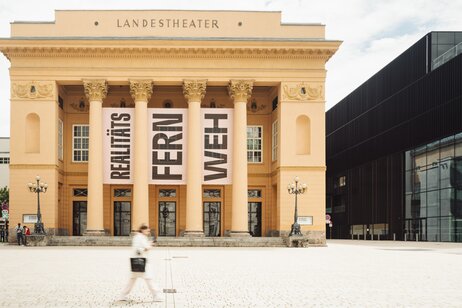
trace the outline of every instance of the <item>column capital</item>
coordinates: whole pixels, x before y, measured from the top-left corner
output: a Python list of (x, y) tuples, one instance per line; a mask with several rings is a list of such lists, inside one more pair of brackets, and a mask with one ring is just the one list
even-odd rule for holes
[(245, 102), (251, 97), (253, 86), (254, 80), (230, 80), (228, 87), (228, 92), (230, 97), (236, 101)]
[(153, 92), (153, 84), (152, 80), (130, 80), (130, 93), (134, 101), (144, 101), (148, 102), (150, 99)]
[(108, 88), (107, 81), (102, 79), (98, 79), (100, 80), (83, 80), (85, 94), (87, 98), (90, 102), (93, 101), (103, 101), (105, 97), (106, 97), (108, 92)]
[(183, 93), (188, 102), (193, 101), (195, 101), (200, 102), (204, 97), (206, 92), (206, 88), (207, 80), (183, 80)]

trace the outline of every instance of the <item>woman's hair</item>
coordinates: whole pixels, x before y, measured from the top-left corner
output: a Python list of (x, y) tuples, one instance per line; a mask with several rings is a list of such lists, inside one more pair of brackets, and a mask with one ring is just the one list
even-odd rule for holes
[(142, 224), (140, 227), (138, 232), (140, 232), (140, 233), (144, 230), (145, 230), (149, 229), (147, 225), (146, 224)]

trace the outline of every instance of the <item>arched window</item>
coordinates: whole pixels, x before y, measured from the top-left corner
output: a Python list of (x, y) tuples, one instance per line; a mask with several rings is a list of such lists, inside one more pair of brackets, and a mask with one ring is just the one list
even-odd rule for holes
[(25, 135), (25, 149), (26, 153), (40, 153), (40, 117), (35, 113), (31, 113), (26, 116)]
[(297, 117), (296, 124), (296, 154), (299, 155), (305, 155), (310, 154), (311, 138), (310, 119), (305, 115), (301, 115)]

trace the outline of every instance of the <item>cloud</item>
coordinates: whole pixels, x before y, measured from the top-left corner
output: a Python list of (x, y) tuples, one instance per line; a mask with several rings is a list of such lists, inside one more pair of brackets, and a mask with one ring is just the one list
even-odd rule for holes
[[(137, 0), (139, 1), (112, 0), (109, 7), (107, 0), (78, 0), (58, 1), (54, 0), (30, 1), (12, 1), (0, 0), (0, 36), (5, 37), (9, 36), (9, 22), (16, 20), (54, 20), (54, 9), (187, 9), (210, 10), (260, 10), (282, 11), (282, 22), (309, 23), (320, 22), (326, 25), (326, 38), (342, 40), (343, 44), (327, 65), (328, 70), (326, 88), (327, 109), (333, 106), (428, 32), (446, 30), (451, 31), (462, 30), (462, 19), (459, 14), (462, 10), (462, 1), (444, 0), (437, 1), (429, 0), (395, 0), (381, 1), (359, 0), (327, 0), (322, 2), (310, 0), (235, 0), (195, 1), (181, 0), (159, 1)], [(0, 62), (0, 117), (0, 136), (9, 135), (9, 91), (8, 62), (3, 56)]]

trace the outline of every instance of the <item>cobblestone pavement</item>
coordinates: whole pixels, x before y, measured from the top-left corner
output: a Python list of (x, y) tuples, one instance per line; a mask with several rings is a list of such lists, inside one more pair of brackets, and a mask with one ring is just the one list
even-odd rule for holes
[(150, 261), (154, 266), (156, 281), (161, 289), (176, 289), (176, 293), (163, 293), (164, 303), (152, 303), (144, 281), (138, 280), (127, 302), (118, 302), (117, 298), (128, 279), (130, 247), (32, 247), (0, 246), (0, 307), (109, 307), (120, 306), (143, 307), (360, 307), (462, 307), (461, 283), (462, 279), (462, 244), (353, 241), (330, 241), (327, 248), (154, 248), (150, 254)]

